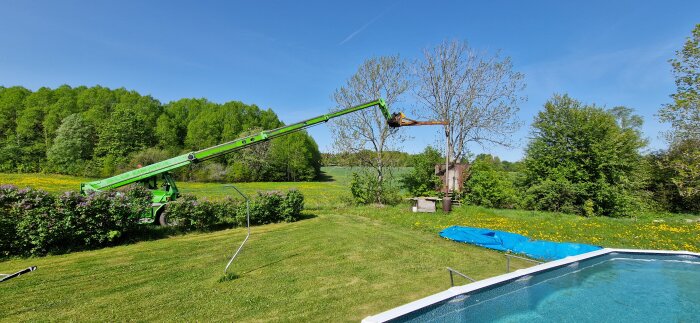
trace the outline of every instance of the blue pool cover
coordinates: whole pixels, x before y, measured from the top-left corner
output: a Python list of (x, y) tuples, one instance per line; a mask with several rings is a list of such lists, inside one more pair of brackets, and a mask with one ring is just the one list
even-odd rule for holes
[(573, 243), (563, 243), (539, 240), (531, 240), (525, 236), (509, 232), (477, 228), (458, 226), (451, 226), (440, 232), (440, 236), (455, 241), (472, 244), (492, 249), (503, 251), (509, 251), (515, 253), (524, 254), (532, 258), (546, 260), (556, 260), (601, 249), (601, 247), (592, 245)]

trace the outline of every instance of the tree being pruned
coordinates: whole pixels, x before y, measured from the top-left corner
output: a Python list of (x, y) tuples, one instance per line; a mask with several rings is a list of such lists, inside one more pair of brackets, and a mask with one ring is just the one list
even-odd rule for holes
[(427, 113), (427, 117), (433, 120), (447, 121), (444, 130), (448, 154), (447, 158), (450, 163), (460, 160), (468, 155), (470, 143), (475, 143), (483, 146), (490, 144), (506, 146), (510, 144), (509, 135), (518, 129), (519, 123), (515, 118), (519, 104), (525, 99), (518, 94), (524, 89), (523, 74), (513, 70), (510, 58), (475, 51), (462, 41), (445, 41), (434, 48), (424, 50), (424, 58), (417, 63), (416, 74), (416, 97)]

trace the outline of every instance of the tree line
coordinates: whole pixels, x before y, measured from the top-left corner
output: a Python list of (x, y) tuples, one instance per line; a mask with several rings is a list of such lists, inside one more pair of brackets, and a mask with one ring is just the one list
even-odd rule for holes
[[(594, 104), (585, 104), (567, 95), (554, 95), (544, 105), (532, 124), (531, 136), (522, 161), (511, 163), (489, 154), (480, 154), (473, 159), (462, 190), (456, 194), (466, 204), (497, 208), (540, 210), (592, 216), (626, 217), (645, 211), (664, 212), (700, 212), (700, 194), (691, 194), (686, 184), (694, 179), (682, 171), (697, 164), (681, 157), (696, 153), (700, 147), (688, 144), (672, 145), (670, 149), (643, 154), (642, 149), (648, 144), (641, 134), (642, 119), (626, 107), (603, 108)], [(444, 161), (444, 154), (429, 146), (425, 151), (412, 159), (413, 170), (400, 179), (402, 184), (412, 195), (434, 195), (442, 184), (433, 171), (434, 164)]]
[[(643, 120), (630, 108), (622, 106), (609, 109), (592, 104), (586, 104), (566, 95), (553, 94), (535, 118), (523, 162), (505, 165), (491, 156), (478, 156), (474, 161), (463, 192), (459, 192), (466, 203), (501, 208), (518, 208), (573, 213), (584, 215), (629, 216), (644, 210), (657, 210), (677, 212), (700, 212), (700, 59), (700, 23), (670, 63), (676, 80), (677, 92), (671, 95), (672, 102), (661, 107), (658, 115), (661, 121), (671, 123), (671, 130), (666, 133), (669, 148), (646, 154), (641, 153), (648, 144), (641, 132)], [(447, 143), (447, 157), (431, 147), (411, 161), (413, 169), (399, 181), (413, 195), (435, 194), (435, 186), (440, 184), (433, 172), (435, 163), (460, 160), (469, 155), (469, 144), (492, 145), (509, 145), (509, 136), (518, 126), (515, 113), (522, 98), (518, 93), (524, 86), (522, 74), (513, 70), (510, 59), (474, 50), (461, 41), (447, 41), (424, 51), (424, 58), (409, 63), (397, 56), (368, 59), (335, 95), (337, 106), (346, 106), (352, 99), (386, 95), (395, 103), (412, 91), (417, 102), (417, 115), (447, 123), (442, 127)], [(356, 174), (351, 189), (358, 200), (368, 203), (380, 203), (391, 200), (397, 189), (384, 181), (382, 167), (389, 158), (383, 154), (401, 134), (382, 123), (383, 115), (366, 113), (354, 116), (357, 120), (350, 125), (340, 124), (333, 134), (338, 147), (353, 151), (372, 148), (376, 175)]]
[[(219, 104), (203, 99), (183, 99), (163, 104), (152, 97), (122, 88), (112, 89), (100, 86), (86, 87), (64, 85), (54, 89), (43, 87), (35, 91), (20, 87), (0, 87), (0, 172), (46, 172), (95, 177), (105, 177), (191, 151), (209, 147), (257, 131), (279, 127), (284, 125), (273, 111), (235, 101)], [(190, 180), (217, 181), (307, 181), (316, 178), (320, 172), (321, 156), (316, 143), (306, 132), (302, 131), (247, 149), (217, 158), (213, 161), (174, 171), (177, 177)]]
[[(362, 166), (371, 166), (367, 161), (373, 159), (375, 152), (365, 149), (354, 152), (322, 153), (321, 154), (323, 166), (343, 166), (347, 167)], [(414, 155), (401, 151), (391, 150), (393, 151), (384, 151), (383, 155), (387, 160), (388, 166), (395, 167), (408, 167), (411, 163), (411, 159)]]

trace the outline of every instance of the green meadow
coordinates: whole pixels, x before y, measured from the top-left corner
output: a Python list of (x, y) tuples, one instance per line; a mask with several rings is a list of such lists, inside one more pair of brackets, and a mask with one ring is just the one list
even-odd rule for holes
[[(261, 190), (283, 190), (296, 188), (306, 196), (306, 219), (295, 223), (284, 223), (253, 227), (249, 242), (226, 276), (223, 271), (228, 260), (245, 236), (245, 228), (175, 235), (164, 238), (97, 250), (34, 258), (13, 258), (0, 262), (0, 272), (7, 273), (33, 265), (39, 270), (0, 284), (0, 320), (9, 322), (26, 321), (147, 321), (357, 321), (365, 317), (449, 288), (449, 275), (444, 267), (452, 267), (478, 280), (505, 273), (505, 258), (502, 253), (445, 240), (436, 235), (443, 228), (453, 225), (484, 227), (521, 233), (537, 239), (590, 243), (608, 247), (639, 248), (700, 251), (700, 223), (697, 216), (642, 213), (627, 219), (593, 218), (553, 213), (489, 209), (462, 205), (451, 213), (411, 214), (408, 203), (392, 207), (365, 206), (359, 207), (348, 205), (350, 169), (345, 168), (324, 168), (325, 181), (297, 183), (243, 183), (235, 185), (248, 194)], [(77, 189), (83, 178), (40, 174), (0, 174), (0, 182), (43, 189), (54, 193)], [(212, 199), (220, 199), (233, 194), (232, 188), (217, 183), (179, 183), (182, 192)], [(511, 264), (515, 269), (530, 266), (527, 262), (513, 260)]]

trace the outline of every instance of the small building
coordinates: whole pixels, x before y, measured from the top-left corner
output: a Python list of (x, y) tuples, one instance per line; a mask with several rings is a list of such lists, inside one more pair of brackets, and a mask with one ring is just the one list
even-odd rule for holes
[(446, 192), (445, 181), (445, 164), (443, 163), (441, 164), (435, 164), (435, 175), (439, 176), (443, 184), (439, 190), (445, 193), (452, 191), (462, 191), (464, 182), (468, 177), (470, 165), (467, 163), (451, 163), (448, 176), (448, 183), (447, 192)]

